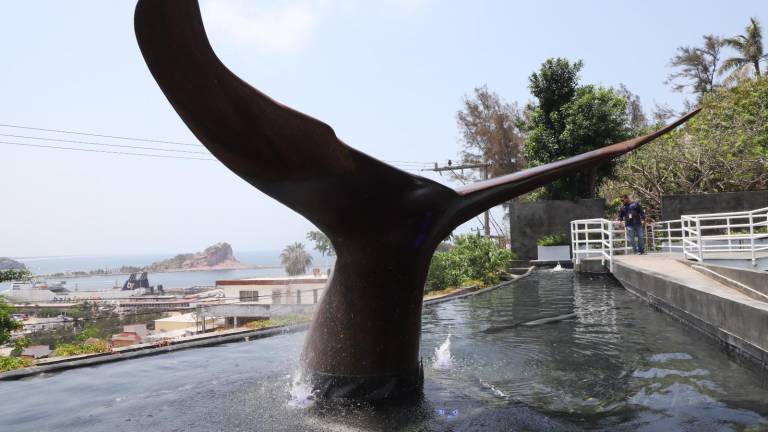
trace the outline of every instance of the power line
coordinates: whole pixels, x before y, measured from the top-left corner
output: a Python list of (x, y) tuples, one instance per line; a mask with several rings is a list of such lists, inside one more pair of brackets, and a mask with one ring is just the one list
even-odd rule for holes
[[(0, 127), (4, 127), (48, 132), (61, 133), (105, 138), (145, 142), (200, 147), (204, 147), (204, 145), (150, 138), (141, 138), (102, 134), (95, 133), (60, 129), (56, 129), (0, 123)], [(100, 143), (83, 141), (36, 137), (0, 133), (0, 136), (70, 143), (116, 147), (131, 148), (146, 150), (189, 153), (200, 154), (210, 154), (207, 152), (200, 152), (133, 146), (127, 146), (115, 144)], [(382, 161), (394, 165), (400, 168), (410, 168), (410, 170), (432, 166), (433, 162), (412, 161), (390, 160), (384, 160)], [(49, 146), (53, 149), (58, 147)]]
[(137, 141), (157, 143), (162, 143), (176, 145), (193, 146), (200, 147), (200, 144), (195, 144), (173, 141), (155, 139), (139, 138), (120, 136), (99, 134), (88, 132), (73, 131), (69, 130), (51, 129), (36, 127), (7, 124), (0, 124), (1, 127), (15, 128), (22, 129), (69, 134), (81, 135), (105, 138), (117, 139), (133, 141)]
[[(489, 163), (476, 163), (457, 165), (452, 165), (450, 161), (448, 165), (443, 167), (438, 167), (436, 162), (433, 168), (422, 169), (422, 171), (432, 171), (440, 173), (444, 171), (452, 171), (467, 169), (482, 169), (483, 177), (484, 180), (488, 179), (488, 173), (489, 167), (493, 164)], [(483, 224), (485, 233), (485, 237), (490, 238), (490, 211), (488, 208), (484, 213), (484, 222)]]
[(172, 159), (199, 160), (206, 161), (215, 161), (215, 159), (167, 155), (162, 155), (142, 153), (121, 152), (105, 150), (89, 149), (78, 148), (58, 146), (54, 146), (35, 144), (0, 141), (0, 144), (30, 147), (41, 148), (65, 150), (109, 154), (122, 155), (139, 156)]
[[(216, 161), (216, 159), (210, 158), (204, 158), (169, 155), (163, 155), (144, 153), (125, 152), (102, 150), (47, 145), (4, 141), (0, 141), (0, 144), (38, 148), (90, 152), (118, 155), (140, 156), (173, 159)], [(177, 152), (200, 154), (208, 154), (210, 153), (155, 148), (101, 143), (85, 142), (70, 140), (46, 139), (44, 140), (51, 141), (78, 143), (111, 147), (130, 148), (158, 151)], [(419, 175), (419, 171), (416, 167), (406, 166), (395, 166), (398, 168), (410, 173)], [(37, 138), (6, 134), (0, 134), (0, 136), (10, 136), (22, 138), (37, 139), (42, 139), (44, 138)]]
[(206, 152), (183, 150), (159, 148), (155, 147), (149, 147), (125, 145), (93, 142), (61, 139), (37, 137), (20, 135), (6, 134), (0, 133), (0, 136), (18, 138), (37, 140), (56, 142), (70, 143), (91, 145), (111, 147), (124, 148), (170, 152), (186, 153), (197, 154), (210, 155), (210, 153)]
[[(204, 147), (204, 145), (157, 139), (128, 137), (60, 129), (56, 129), (0, 123), (1, 127), (79, 135), (123, 140), (200, 147)], [(0, 133), (0, 136), (25, 139), (109, 147), (168, 152), (210, 155), (210, 152), (190, 151), (152, 147), (136, 146), (107, 143), (53, 138), (38, 137), (22, 135)], [(62, 150), (79, 151), (109, 154), (166, 158), (196, 160), (216, 160), (211, 158), (204, 158), (162, 155), (139, 153), (99, 150), (36, 144), (0, 141), (0, 144)], [(391, 160), (383, 160), (383, 162), (388, 163), (404, 171), (414, 174), (418, 174), (426, 167), (432, 166), (434, 162)]]

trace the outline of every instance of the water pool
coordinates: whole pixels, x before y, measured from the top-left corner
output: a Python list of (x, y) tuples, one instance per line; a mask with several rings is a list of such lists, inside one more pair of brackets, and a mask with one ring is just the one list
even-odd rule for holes
[[(636, 299), (608, 277), (593, 277), (566, 272), (540, 271), (518, 281), (514, 285), (472, 297), (424, 308), (421, 346), (425, 369), (424, 397), (409, 404), (389, 405), (345, 404), (339, 403), (298, 406), (290, 395), (304, 333), (288, 334), (256, 341), (189, 350), (0, 383), (0, 431), (54, 430), (61, 431), (323, 431), (400, 430), (411, 431), (474, 430), (739, 431), (768, 429), (768, 388), (760, 376), (735, 362), (713, 342)], [(449, 368), (433, 368), (434, 350), (443, 344), (451, 334)], [(575, 313), (572, 319), (526, 327), (526, 321)]]

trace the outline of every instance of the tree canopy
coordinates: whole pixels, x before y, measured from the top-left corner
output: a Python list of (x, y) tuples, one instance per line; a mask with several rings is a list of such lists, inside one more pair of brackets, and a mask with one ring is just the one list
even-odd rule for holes
[[(572, 62), (562, 58), (545, 60), (539, 71), (530, 75), (530, 90), (536, 100), (527, 107), (527, 137), (525, 141), (525, 154), (530, 166), (538, 166), (572, 156), (627, 139), (631, 132), (630, 113), (627, 108), (627, 100), (614, 89), (591, 85), (580, 85), (579, 73), (583, 66), (581, 61)], [(611, 165), (607, 164), (602, 167), (568, 176), (545, 186), (542, 198), (553, 199), (594, 198), (599, 180), (611, 173)]]
[(319, 252), (324, 256), (336, 256), (335, 250), (329, 238), (322, 232), (318, 230), (314, 230), (307, 233), (306, 238), (311, 241), (315, 244), (314, 249)]
[(702, 111), (685, 126), (623, 157), (616, 168), (618, 177), (606, 180), (601, 187), (601, 195), (605, 197), (615, 197), (628, 192), (637, 194), (652, 217), (659, 218), (662, 195), (677, 194), (692, 194), (760, 190), (768, 188), (768, 96), (768, 77), (761, 77), (754, 80), (746, 80), (731, 88), (722, 88), (706, 95), (702, 100)]
[(720, 68), (719, 73), (723, 75), (730, 72), (725, 81), (729, 84), (754, 74), (755, 77), (759, 77), (761, 73), (760, 63), (766, 60), (768, 56), (764, 53), (762, 39), (762, 30), (759, 21), (755, 18), (751, 18), (750, 23), (745, 29), (745, 34), (723, 39), (724, 44), (736, 50), (738, 54), (734, 57), (730, 57), (724, 60)]
[(289, 276), (293, 276), (305, 274), (308, 268), (312, 263), (312, 256), (306, 251), (303, 243), (297, 242), (285, 247), (280, 256), (281, 260), (281, 264), (285, 267), (286, 272)]
[(5, 299), (0, 296), (0, 345), (3, 345), (9, 342), (11, 338), (11, 332), (18, 329), (23, 325), (12, 317), (13, 308), (6, 303)]
[(504, 102), (495, 92), (489, 90), (487, 86), (482, 86), (474, 89), (473, 97), (465, 97), (463, 101), (463, 108), (457, 114), (457, 124), (463, 140), (462, 162), (466, 164), (481, 163), (489, 164), (488, 171), (489, 177), (496, 177), (516, 171), (525, 165), (523, 158), (523, 133), (520, 129), (522, 119), (520, 111), (516, 105)]
[(32, 277), (32, 273), (27, 269), (9, 269), (0, 271), (0, 283), (10, 281), (29, 281)]
[(721, 50), (724, 44), (723, 39), (712, 34), (703, 36), (704, 42), (703, 46), (699, 47), (684, 46), (677, 49), (677, 53), (670, 61), (670, 66), (679, 69), (668, 76), (666, 83), (671, 84), (674, 91), (682, 92), (689, 88), (699, 99), (705, 94), (716, 89), (719, 85), (716, 80), (717, 75), (720, 64)]

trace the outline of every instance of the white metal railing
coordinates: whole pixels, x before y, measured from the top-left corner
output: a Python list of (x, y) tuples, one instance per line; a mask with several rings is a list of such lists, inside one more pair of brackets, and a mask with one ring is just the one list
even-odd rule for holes
[(583, 258), (594, 257), (600, 257), (603, 265), (607, 262), (610, 271), (613, 272), (613, 255), (621, 253), (626, 254), (631, 250), (626, 235), (626, 231), (617, 224), (612, 221), (598, 218), (599, 219), (591, 219), (575, 220), (571, 222), (571, 240), (572, 258), (575, 264), (579, 264)]
[[(702, 262), (707, 254), (720, 253), (745, 253), (755, 266), (762, 252), (768, 253), (768, 207), (750, 211), (688, 215), (683, 215), (681, 219), (651, 223), (646, 226), (646, 252), (681, 252), (685, 257)], [(571, 237), (573, 261), (578, 264), (584, 257), (600, 257), (603, 263), (609, 262), (609, 269), (613, 270), (613, 256), (617, 254), (628, 254), (631, 249), (624, 229), (620, 224), (604, 219), (584, 219), (571, 222)]]
[(683, 229), (681, 219), (655, 222), (647, 225), (647, 233), (646, 237), (650, 247), (645, 248), (650, 252), (683, 252)]
[(681, 245), (684, 256), (702, 262), (706, 254), (719, 253), (746, 253), (754, 266), (760, 252), (768, 251), (768, 207), (755, 210), (738, 212), (691, 215), (683, 215), (680, 220), (682, 231)]

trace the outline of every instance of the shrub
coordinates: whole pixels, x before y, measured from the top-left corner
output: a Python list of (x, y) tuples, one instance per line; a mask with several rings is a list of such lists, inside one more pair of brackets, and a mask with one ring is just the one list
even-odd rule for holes
[(31, 366), (33, 363), (31, 360), (19, 357), (8, 357), (2, 356), (0, 359), (0, 372), (4, 372), (20, 368)]
[(547, 235), (542, 237), (537, 241), (537, 245), (542, 246), (555, 246), (570, 245), (570, 240), (567, 233), (560, 233), (556, 234)]
[(111, 351), (111, 346), (105, 341), (101, 340), (97, 340), (90, 343), (70, 344), (61, 344), (57, 346), (53, 353), (54, 356), (65, 357), (88, 354), (102, 353)]
[(273, 317), (268, 319), (263, 319), (250, 322), (246, 326), (252, 329), (256, 330), (270, 327), (286, 325), (304, 322), (311, 320), (311, 314), (285, 314), (287, 315)]
[(486, 284), (498, 283), (500, 275), (506, 268), (513, 257), (512, 252), (498, 247), (494, 241), (485, 238), (472, 235), (457, 236), (452, 249), (442, 252), (437, 252), (433, 255), (427, 278), (427, 291), (441, 290), (453, 286), (458, 286), (469, 280), (478, 280)]

